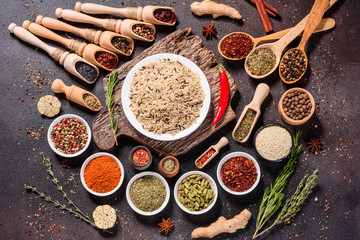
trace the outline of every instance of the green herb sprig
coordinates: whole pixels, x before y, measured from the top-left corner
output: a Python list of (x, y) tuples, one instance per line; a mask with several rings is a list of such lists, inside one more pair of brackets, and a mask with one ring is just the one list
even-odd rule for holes
[(116, 70), (110, 73), (109, 80), (107, 87), (107, 95), (106, 102), (107, 108), (109, 112), (109, 122), (110, 128), (113, 134), (115, 141), (116, 145), (118, 145), (117, 138), (116, 134), (118, 129), (118, 120), (114, 118), (115, 116), (114, 110), (115, 104), (114, 96), (113, 91), (114, 93), (114, 88), (116, 85), (118, 81), (118, 77), (117, 79), (118, 74)]
[(295, 167), (294, 163), (298, 156), (298, 154), (301, 148), (301, 144), (299, 144), (299, 138), (301, 137), (302, 131), (298, 129), (293, 137), (293, 148), (289, 157), (288, 156), (288, 161), (283, 168), (279, 173), (275, 181), (274, 185), (270, 185), (270, 188), (266, 188), (260, 205), (256, 223), (256, 230), (253, 236), (254, 239), (260, 230), (264, 225), (277, 211), (280, 207), (284, 196), (283, 191), (287, 183), (289, 178), (293, 172)]
[(301, 206), (305, 201), (309, 195), (312, 191), (312, 189), (316, 186), (317, 182), (318, 172), (317, 168), (310, 177), (307, 173), (304, 177), (299, 183), (295, 192), (291, 197), (287, 199), (285, 204), (277, 217), (272, 225), (260, 233), (253, 236), (255, 238), (263, 234), (277, 225), (284, 223), (289, 223), (291, 219), (295, 217), (297, 213), (301, 210)]

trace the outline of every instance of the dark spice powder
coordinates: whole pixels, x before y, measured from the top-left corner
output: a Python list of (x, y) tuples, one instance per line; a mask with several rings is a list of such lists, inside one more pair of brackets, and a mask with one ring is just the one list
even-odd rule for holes
[(248, 135), (257, 113), (255, 110), (249, 108), (245, 114), (238, 127), (235, 131), (234, 136), (236, 139), (236, 140), (240, 141), (242, 140)]
[(97, 51), (95, 55), (95, 57), (96, 61), (107, 69), (115, 69), (116, 65), (117, 67), (118, 60), (116, 55), (114, 54), (109, 53), (104, 51)]
[(92, 66), (82, 61), (78, 61), (75, 63), (75, 67), (78, 73), (82, 76), (88, 81), (91, 83), (92, 83), (97, 80), (98, 74), (98, 73), (96, 69)]
[(234, 33), (225, 38), (222, 42), (220, 46), (221, 51), (226, 57), (231, 58), (244, 58), (250, 53), (254, 46), (254, 42), (253, 41), (247, 34), (235, 33)]
[(130, 55), (132, 51), (132, 48), (130, 42), (125, 38), (117, 36), (116, 36), (111, 39), (111, 42), (113, 46), (127, 55)]

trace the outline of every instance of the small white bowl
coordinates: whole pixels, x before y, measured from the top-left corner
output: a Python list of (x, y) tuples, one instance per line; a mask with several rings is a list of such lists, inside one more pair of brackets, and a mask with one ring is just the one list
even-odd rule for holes
[[(70, 158), (78, 156), (85, 152), (89, 145), (90, 145), (91, 139), (91, 131), (90, 127), (86, 121), (84, 119), (77, 115), (73, 114), (66, 114), (58, 117), (51, 123), (48, 129), (47, 136), (48, 143), (53, 151), (57, 154), (61, 156), (66, 158)], [(82, 124), (85, 124), (88, 137), (88, 138), (87, 142), (84, 148), (77, 152), (72, 154), (66, 154), (61, 152), (55, 148), (55, 145), (51, 138), (51, 133), (55, 125), (59, 123), (63, 118), (75, 118), (80, 120)]]
[[(261, 173), (259, 165), (255, 158), (250, 155), (250, 154), (243, 152), (234, 152), (230, 153), (221, 159), (218, 165), (217, 172), (217, 178), (220, 185), (224, 190), (231, 194), (236, 195), (245, 195), (249, 193), (253, 190), (255, 189), (259, 182), (261, 177)], [(228, 161), (230, 159), (236, 157), (240, 157), (240, 156), (244, 157), (248, 159), (252, 160), (256, 168), (257, 172), (257, 178), (255, 182), (252, 186), (252, 187), (245, 191), (241, 192), (233, 191), (226, 187), (222, 180), (220, 175), (220, 171), (224, 163)]]
[[(127, 186), (126, 191), (126, 198), (128, 203), (133, 210), (137, 213), (144, 216), (152, 216), (157, 214), (161, 212), (167, 205), (169, 201), (170, 197), (170, 189), (168, 184), (164, 178), (159, 174), (154, 172), (146, 171), (145, 172), (139, 173), (132, 177)], [(150, 212), (146, 212), (141, 210), (134, 205), (131, 199), (130, 194), (130, 188), (134, 181), (139, 178), (146, 176), (150, 176), (148, 175), (158, 178), (164, 184), (166, 192), (166, 195), (164, 203), (157, 210)]]
[[(122, 184), (124, 180), (124, 169), (121, 163), (118, 158), (117, 158), (113, 155), (109, 153), (103, 152), (99, 152), (90, 156), (86, 159), (82, 165), (80, 172), (80, 176), (82, 184), (87, 191), (92, 194), (96, 196), (102, 197), (111, 195), (112, 194), (118, 190)], [(108, 192), (104, 193), (99, 193), (92, 190), (88, 187), (85, 181), (84, 176), (84, 172), (86, 167), (89, 163), (92, 160), (98, 157), (103, 157), (101, 156), (105, 156), (112, 157), (116, 161), (120, 168), (121, 172), (120, 180), (118, 185), (112, 190)]]
[[(218, 190), (215, 182), (211, 176), (203, 172), (199, 171), (191, 171), (182, 175), (177, 181), (174, 188), (174, 197), (177, 204), (183, 211), (189, 214), (196, 215), (200, 215), (205, 213), (209, 211), (215, 204), (217, 200), (218, 194)], [(178, 199), (178, 190), (179, 186), (184, 179), (189, 176), (194, 174), (198, 174), (208, 180), (214, 193), (214, 200), (207, 208), (200, 211), (191, 211), (184, 206), (183, 205)]]

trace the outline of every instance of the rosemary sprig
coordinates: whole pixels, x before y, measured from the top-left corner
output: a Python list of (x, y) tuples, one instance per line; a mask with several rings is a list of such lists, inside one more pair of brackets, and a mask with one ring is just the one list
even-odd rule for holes
[(284, 194), (282, 193), (286, 185), (289, 178), (293, 172), (295, 167), (294, 163), (297, 158), (299, 152), (301, 148), (301, 143), (300, 145), (298, 141), (301, 136), (302, 132), (301, 130), (297, 130), (293, 138), (293, 148), (291, 153), (289, 157), (288, 156), (288, 161), (283, 168), (279, 173), (275, 181), (274, 185), (270, 185), (270, 188), (266, 188), (260, 205), (256, 223), (256, 230), (253, 236), (254, 239), (260, 230), (264, 225), (276, 212), (280, 208)]
[(298, 211), (299, 212), (300, 210), (302, 205), (312, 191), (312, 189), (316, 186), (317, 182), (318, 173), (318, 169), (316, 169), (313, 173), (312, 175), (308, 176), (308, 174), (306, 174), (297, 187), (296, 191), (295, 192), (291, 197), (286, 200), (286, 203), (272, 225), (260, 233), (253, 236), (255, 237), (252, 238), (255, 238), (263, 234), (277, 225), (284, 223), (289, 223), (291, 219), (295, 217)]
[(56, 185), (57, 189), (57, 190), (61, 192), (64, 198), (65, 198), (69, 205), (74, 207), (75, 211), (82, 215), (84, 218), (89, 219), (90, 219), (89, 216), (84, 213), (77, 207), (73, 201), (69, 199), (66, 193), (63, 189), (63, 187), (59, 184), (59, 180), (55, 177), (54, 173), (52, 170), (52, 164), (50, 158), (47, 158), (45, 157), (43, 152), (40, 152), (40, 156), (42, 157), (44, 163), (47, 168), (47, 172), (48, 172), (52, 179), (52, 182)]
[(109, 81), (107, 87), (107, 95), (106, 102), (107, 108), (109, 112), (109, 122), (110, 128), (113, 134), (115, 141), (116, 145), (118, 145), (117, 138), (116, 134), (118, 129), (118, 120), (114, 118), (115, 114), (114, 111), (115, 103), (114, 96), (113, 91), (114, 93), (114, 88), (116, 85), (118, 81), (117, 75), (118, 75), (117, 71), (115, 70), (110, 74), (109, 79)]

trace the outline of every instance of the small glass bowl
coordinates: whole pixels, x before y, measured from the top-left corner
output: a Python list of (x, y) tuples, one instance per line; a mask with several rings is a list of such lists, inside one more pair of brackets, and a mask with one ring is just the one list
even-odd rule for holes
[[(137, 170), (144, 170), (148, 168), (151, 165), (152, 161), (152, 155), (149, 149), (144, 146), (135, 146), (131, 151), (129, 155), (129, 161), (133, 168)], [(133, 157), (134, 153), (140, 149), (141, 149), (145, 150), (148, 154), (149, 158), (147, 162), (145, 164), (141, 165), (138, 164), (134, 162)]]

